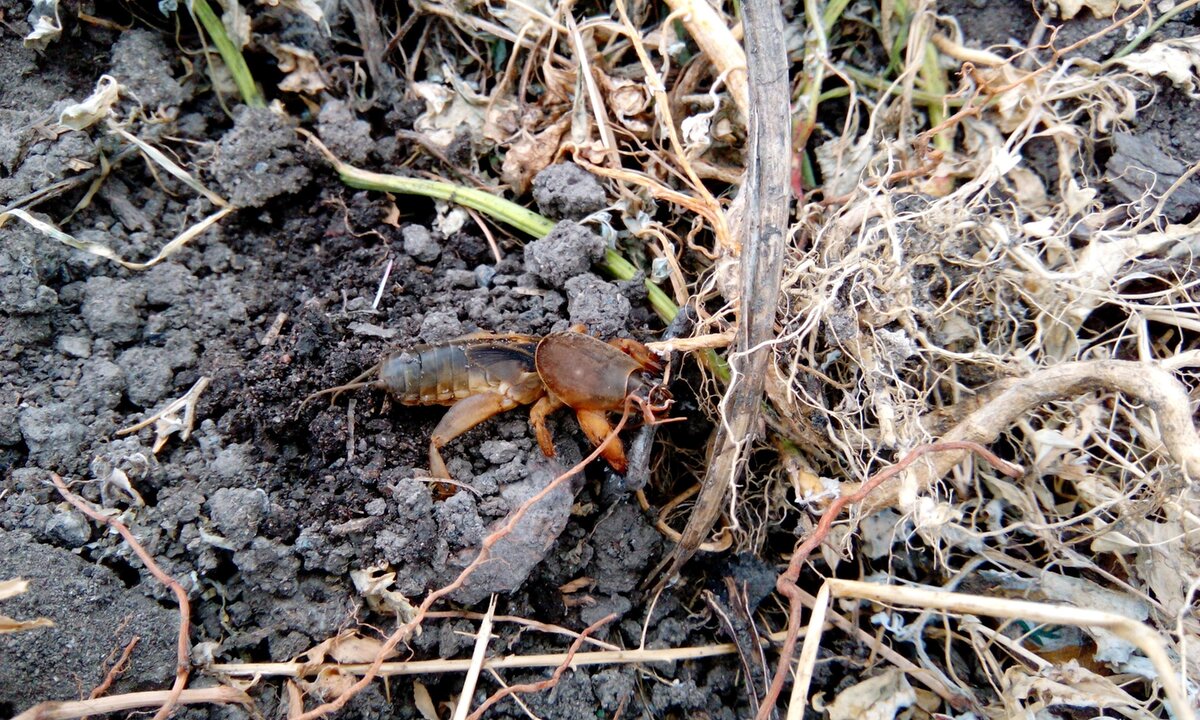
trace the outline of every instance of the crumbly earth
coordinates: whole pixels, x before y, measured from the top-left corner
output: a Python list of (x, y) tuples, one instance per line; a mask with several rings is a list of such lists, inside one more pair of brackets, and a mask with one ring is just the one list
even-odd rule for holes
[[(210, 643), (217, 662), (284, 661), (349, 627), (391, 628), (394, 618), (372, 611), (351, 581), (350, 572), (385, 565), (397, 574), (391, 589), (414, 601), (452, 580), (511, 511), (589, 450), (574, 420), (562, 412), (550, 422), (560, 454), (543, 458), (523, 410), (500, 415), (454, 441), (444, 451), (451, 473), (472, 487), (444, 500), (424, 477), (429, 435), (444, 409), (402, 407), (371, 388), (305, 403), (308, 394), (350, 381), (394, 349), (482, 330), (540, 335), (582, 321), (598, 335), (648, 337), (656, 333), (640, 282), (611, 282), (597, 273), (605, 242), (588, 227), (566, 221), (544, 240), (500, 238), (501, 260), (473, 224), (446, 235), (433, 228), (434, 203), (405, 197), (397, 209), (385, 195), (346, 188), (279, 115), (238, 106), (227, 116), (208, 78), (176, 48), (172, 32), (144, 26), (125, 32), (63, 14), (68, 32), (44, 55), (22, 46), (27, 3), (0, 0), (0, 209), (70, 177), (84, 179), (35, 208), (47, 219), (62, 223), (86, 192), (103, 155), (114, 167), (91, 202), (65, 223), (79, 239), (103, 243), (125, 258), (147, 260), (169, 239), (217, 209), (191, 188), (142, 161), (103, 130), (52, 132), (49, 126), (67, 101), (85, 98), (106, 71), (128, 88), (121, 111), (139, 104), (156, 122), (135, 122), (128, 130), (173, 152), (206, 185), (239, 208), (170, 259), (139, 273), (50, 240), (16, 220), (0, 228), (0, 578), (24, 577), (30, 592), (0, 605), (0, 614), (53, 619), (56, 627), (0, 636), (0, 716), (12, 716), (40, 701), (86, 697), (133, 634), (142, 638), (110, 693), (163, 688), (173, 677), (177, 614), (172, 594), (151, 577), (123, 541), (68, 508), (47, 481), (57, 472), (85, 499), (115, 510), (153, 557), (190, 594), (193, 644)], [(619, 618), (597, 636), (617, 645), (656, 648), (724, 642), (728, 637), (690, 605), (706, 583), (721, 603), (725, 576), (749, 586), (751, 608), (769, 594), (776, 570), (748, 558), (707, 564), (651, 604), (643, 586), (668, 547), (647, 513), (595, 466), (536, 506), (448, 605), (478, 610), (493, 591), (501, 597), (498, 612), (581, 629), (612, 612)], [(539, 718), (670, 716), (745, 717), (750, 712), (740, 664), (728, 658), (654, 665), (652, 674), (622, 664), (569, 671), (554, 689), (522, 698)], [(291, 113), (345, 159), (387, 171), (417, 156), (410, 170), (444, 170), (395, 131), (410, 130), (417, 113), (406, 100), (362, 113), (347, 99), (329, 98), (314, 109), (299, 105)], [(1200, 159), (1200, 137), (1171, 130), (1195, 115), (1194, 100), (1174, 94), (1168, 115), (1143, 114), (1131, 143), (1117, 143), (1112, 158), (1153, 158), (1152, 173), (1121, 172), (1111, 191), (1130, 199)], [(603, 185), (572, 165), (550, 169), (533, 186), (540, 207), (559, 218), (579, 218), (605, 207)], [(156, 455), (153, 430), (116, 435), (186, 392), (206, 377), (190, 439), (173, 435)], [(294, 44), (332, 67), (342, 49), (280, 8), (262, 11), (267, 45)], [(474, 621), (435, 619), (408, 648), (417, 659), (470, 656)], [(343, 717), (415, 718), (411, 679), (392, 679), (388, 696), (378, 683), (348, 705)], [(974, 44), (983, 46), (1028, 34), (1033, 18), (988, 21), (980, 3), (947, 3)], [(498, 653), (562, 652), (563, 639), (500, 623), (492, 646)], [(263, 718), (280, 715), (282, 685), (267, 678), (251, 691)], [(698, 444), (708, 434), (701, 412), (684, 396), (675, 411), (692, 419), (677, 432)], [(818, 668), (831, 689), (862, 648), (848, 648)], [(191, 707), (176, 717), (258, 717), (240, 708)], [(420, 677), (436, 699), (458, 691), (460, 676)], [(489, 717), (526, 717), (524, 709), (506, 699)], [(508, 684), (545, 679), (545, 671), (506, 674)], [(1178, 193), (1182, 216), (1195, 216), (1193, 195)], [(583, 577), (587, 582), (566, 595), (559, 588)], [(497, 688), (485, 677), (477, 702)], [(193, 685), (212, 682), (198, 666)]]
[[(373, 614), (351, 582), (350, 572), (384, 564), (397, 574), (391, 589), (415, 600), (452, 580), (514, 508), (583, 456), (586, 441), (566, 413), (552, 419), (559, 457), (542, 457), (523, 411), (505, 414), (458, 439), (445, 450), (451, 472), (472, 487), (443, 501), (423, 478), (429, 433), (443, 409), (401, 407), (373, 389), (303, 404), (306, 394), (348, 381), (393, 349), (483, 330), (543, 334), (582, 321), (607, 336), (652, 334), (638, 283), (611, 283), (591, 273), (604, 245), (591, 229), (571, 224), (536, 244), (535, 253), (557, 261), (551, 273), (507, 239), (497, 263), (485, 239), (469, 228), (446, 236), (415, 220), (431, 217), (431, 203), (407, 198), (401, 222), (388, 224), (389, 198), (345, 188), (278, 115), (239, 107), (231, 119), (180, 62), (169, 37), (146, 27), (120, 35), (99, 26), (81, 24), (69, 40), (78, 52), (38, 56), (11, 33), (0, 36), (0, 63), (17, 82), (0, 97), (0, 207), (82, 171), (119, 147), (100, 131), (38, 133), (67, 98), (83, 99), (106, 70), (127, 87), (127, 101), (167, 112), (168, 124), (130, 126), (149, 141), (169, 145), (206, 185), (241, 208), (172, 259), (138, 273), (48, 240), (18, 221), (0, 230), (0, 378), (0, 553), (4, 576), (29, 579), (31, 591), (1, 608), (6, 615), (51, 618), (56, 627), (0, 636), (0, 715), (10, 716), (40, 701), (86, 697), (133, 634), (142, 638), (110, 693), (167, 687), (173, 677), (177, 612), (172, 595), (150, 577), (125, 544), (67, 507), (47, 481), (56, 472), (88, 500), (115, 509), (163, 569), (184, 584), (192, 603), (192, 643), (216, 642), (215, 661), (288, 660), (360, 619), (385, 628), (389, 617)], [(596, 498), (605, 471), (595, 468), (538, 503), (454, 598), (453, 606), (475, 607), (500, 592), (502, 612), (581, 628), (613, 611), (624, 618), (599, 635), (612, 642), (637, 643), (645, 599), (637, 583), (661, 557), (663, 545), (646, 515), (626, 497), (603, 507)], [(95, 199), (68, 224), (80, 238), (102, 243), (129, 259), (146, 259), (173, 234), (216, 210), (193, 191), (132, 157), (121, 158)], [(576, 717), (597, 707), (616, 709), (636, 683), (632, 668), (579, 672), (537, 704), (543, 717)], [(401, 152), (342, 100), (323, 103), (314, 128), (329, 147), (356, 163)], [(114, 433), (186, 393), (201, 377), (211, 380), (196, 406), (196, 427), (186, 443), (176, 435), (155, 455), (151, 429), (120, 438)], [(661, 709), (737, 704), (730, 672), (712, 692), (697, 689), (713, 664), (677, 671), (687, 678), (670, 697), (645, 697)], [(573, 216), (596, 210), (605, 197), (597, 181), (574, 167), (553, 183), (554, 206)], [(473, 622), (431, 621), (411, 645), (419, 657), (465, 657), (472, 644), (454, 632), (473, 629)], [(374, 689), (355, 700), (347, 712), (368, 717), (414, 717), (405, 681), (392, 682), (392, 705)], [(675, 645), (708, 634), (668, 598), (657, 613), (677, 616), (648, 637), (652, 646)], [(501, 625), (495, 647), (522, 653), (562, 651), (564, 644)], [(59, 221), (87, 188), (85, 182), (36, 209)], [(557, 587), (584, 575), (594, 580), (566, 605)], [(255, 694), (263, 715), (275, 713), (278, 688), (268, 684)], [(242, 709), (189, 708), (182, 716), (246, 716)], [(423, 678), (435, 693), (451, 691), (456, 678)], [(494, 716), (523, 713), (506, 702)], [(0, 4), (10, 20), (22, 14)]]

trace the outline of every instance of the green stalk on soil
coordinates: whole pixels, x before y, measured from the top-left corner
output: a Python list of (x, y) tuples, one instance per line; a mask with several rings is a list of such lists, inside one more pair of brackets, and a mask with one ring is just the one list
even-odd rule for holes
[[(339, 160), (312, 135), (304, 132), (334, 166), (341, 180), (347, 185), (354, 188), (423, 196), (452, 202), (479, 211), (492, 218), (539, 239), (549, 234), (556, 223), (520, 205), (485, 191), (444, 182), (377, 173), (356, 168)], [(663, 290), (648, 279), (645, 284), (651, 306), (663, 321), (669, 323), (679, 313), (679, 308)], [(637, 268), (613, 249), (608, 248), (600, 265), (612, 276), (621, 280), (631, 280), (636, 276)]]
[[(931, 127), (939, 127), (946, 119), (946, 112), (943, 104), (943, 100), (948, 91), (945, 75), (939, 66), (937, 50), (931, 42), (927, 41), (924, 50), (923, 62), (919, 71), (925, 89), (935, 98), (927, 106), (928, 118)], [(953, 150), (953, 143), (952, 130), (943, 130), (934, 135), (934, 147), (947, 154)]]
[(244, 102), (250, 107), (261, 108), (267, 106), (239, 49), (229, 37), (221, 20), (212, 9), (207, 0), (192, 0), (191, 7), (195, 17), (211, 38), (226, 66), (229, 70)]
[[(334, 167), (340, 178), (346, 185), (358, 189), (424, 196), (456, 203), (483, 213), (491, 218), (539, 239), (549, 234), (555, 225), (551, 220), (516, 203), (486, 192), (449, 183), (377, 173), (356, 168), (341, 161), (312, 134), (304, 130), (298, 131), (310, 140)], [(644, 282), (651, 307), (665, 323), (670, 323), (679, 312), (679, 308), (667, 294), (647, 278)], [(600, 264), (609, 275), (619, 280), (632, 280), (638, 273), (637, 267), (612, 248), (607, 248)], [(731, 377), (728, 365), (713, 349), (700, 352), (704, 364), (723, 382), (728, 383)]]

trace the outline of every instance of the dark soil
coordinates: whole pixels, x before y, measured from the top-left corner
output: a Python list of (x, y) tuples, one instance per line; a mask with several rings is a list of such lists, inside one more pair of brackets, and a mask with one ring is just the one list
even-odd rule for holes
[[(101, 130), (57, 132), (50, 129), (66, 101), (86, 98), (102, 73), (112, 73), (158, 122), (138, 120), (127, 130), (173, 153), (207, 185), (240, 208), (167, 262), (140, 273), (59, 244), (13, 220), (0, 231), (0, 579), (26, 578), (31, 591), (0, 606), (5, 616), (52, 618), (56, 627), (0, 636), (0, 716), (13, 715), (40, 701), (85, 698), (132, 635), (142, 639), (110, 693), (168, 687), (174, 674), (175, 603), (123, 542), (67, 507), (47, 480), (57, 472), (84, 498), (116, 510), (165, 571), (182, 583), (192, 601), (192, 644), (214, 642), (216, 662), (285, 661), (350, 627), (391, 629), (394, 619), (371, 611), (350, 581), (350, 572), (386, 564), (397, 574), (394, 589), (414, 602), (453, 579), (476, 553), (483, 535), (591, 449), (572, 417), (561, 412), (551, 421), (559, 456), (542, 456), (523, 409), (498, 416), (451, 443), (444, 452), (451, 474), (472, 487), (442, 501), (425, 477), (429, 435), (444, 409), (403, 407), (370, 388), (304, 404), (306, 395), (350, 381), (393, 349), (441, 341), (481, 330), (539, 335), (583, 322), (597, 335), (651, 339), (659, 332), (639, 284), (609, 282), (593, 265), (605, 242), (584, 226), (565, 221), (550, 237), (533, 243), (500, 234), (500, 261), (473, 221), (448, 234), (436, 229), (434, 203), (416, 198), (393, 199), (345, 187), (293, 129), (307, 126), (345, 160), (384, 171), (399, 165), (446, 176), (448, 171), (396, 132), (411, 129), (411, 107), (357, 108), (345, 98), (326, 98), (315, 112), (290, 106), (291, 118), (238, 106), (228, 116), (203, 72), (189, 71), (171, 33), (125, 15), (113, 21), (136, 26), (123, 33), (64, 12), (65, 35), (44, 54), (22, 46), (26, 3), (0, 0), (0, 209), (117, 156), (122, 146)], [(760, 563), (694, 563), (685, 579), (651, 605), (643, 587), (669, 546), (630, 496), (603, 492), (608, 469), (595, 465), (536, 507), (447, 606), (477, 610), (499, 592), (499, 613), (581, 629), (611, 612), (620, 616), (597, 637), (627, 647), (670, 647), (728, 641), (697, 595), (755, 572), (764, 598), (776, 570)], [(554, 689), (523, 698), (539, 717), (745, 717), (751, 712), (740, 663), (730, 656), (654, 666), (652, 674), (626, 664), (569, 671)], [(79, 238), (103, 243), (128, 259), (149, 259), (164, 241), (216, 210), (192, 190), (131, 154), (117, 162), (98, 193), (67, 224)], [(1194, 99), (1173, 95), (1168, 109), (1142, 116), (1129, 144), (1117, 141), (1112, 160), (1154, 155), (1158, 183), (1200, 158), (1200, 136), (1178, 132), (1179, 119), (1195, 117)], [(543, 213), (576, 221), (606, 206), (605, 186), (575, 167), (553, 168), (534, 181), (532, 194)], [(210, 377), (190, 440), (173, 436), (156, 456), (152, 431), (114, 435), (187, 392), (201, 377)], [(401, 656), (419, 659), (470, 656), (474, 621), (431, 619)], [(380, 683), (348, 705), (343, 717), (416, 718), (411, 678), (392, 678), (387, 697)], [(291, 43), (330, 61), (343, 49), (295, 16), (274, 20), (270, 10), (256, 17), (269, 43)], [(980, 46), (1028, 36), (1032, 15), (989, 21), (974, 3), (946, 4)], [(500, 623), (492, 649), (509, 654), (562, 652), (563, 640)], [(252, 690), (259, 715), (237, 708), (190, 707), (177, 716), (277, 717), (282, 684), (268, 677)], [(86, 181), (36, 208), (61, 222), (88, 190)], [(419, 677), (439, 701), (459, 691), (461, 675)], [(1111, 191), (1133, 199), (1153, 178), (1123, 171)], [(1200, 194), (1180, 192), (1176, 217), (1194, 218)], [(526, 717), (514, 702), (504, 701), (488, 717)], [(508, 684), (546, 678), (547, 671), (507, 672)], [(330, 18), (337, 32), (355, 33), (349, 17)], [(564, 596), (559, 587), (589, 577), (585, 589)], [(705, 428), (688, 425), (694, 447), (702, 446)], [(484, 674), (477, 702), (498, 687)], [(260, 52), (264, 83), (275, 72)], [(843, 680), (839, 669), (824, 681), (833, 689)], [(113, 480), (124, 474), (138, 498)], [(211, 682), (198, 667), (194, 686)]]

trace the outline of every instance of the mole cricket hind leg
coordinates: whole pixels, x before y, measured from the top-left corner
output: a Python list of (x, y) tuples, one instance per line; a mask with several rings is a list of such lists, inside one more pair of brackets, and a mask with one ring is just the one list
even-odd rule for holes
[[(609, 421), (605, 412), (598, 411), (578, 410), (577, 417), (581, 428), (593, 445), (601, 448), (601, 455), (616, 472), (624, 474), (627, 468), (627, 460), (620, 439), (614, 435), (610, 438), (613, 428)], [(609, 438), (606, 444), (605, 439)]]
[(455, 438), (494, 416), (517, 407), (520, 403), (500, 393), (485, 393), (468, 397), (460, 400), (449, 409), (435, 428), (431, 436), (429, 452), (431, 477), (451, 479), (439, 450)]
[(546, 424), (546, 420), (550, 414), (563, 407), (564, 403), (552, 394), (546, 394), (532, 406), (530, 413), (530, 422), (535, 432), (540, 449), (546, 457), (556, 457), (556, 452), (550, 431)]

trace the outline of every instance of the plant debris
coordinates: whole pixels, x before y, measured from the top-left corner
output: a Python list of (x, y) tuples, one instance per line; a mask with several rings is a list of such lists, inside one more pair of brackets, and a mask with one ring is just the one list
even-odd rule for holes
[[(229, 716), (514, 717), (948, 717), (1193, 716), (1199, 651), (1200, 439), (1194, 415), (1200, 377), (1198, 61), (1200, 1), (878, 2), (458, 3), (170, 2), (139, 9), (0, 1), (0, 488), (0, 546), (15, 565), (0, 587), (0, 708), (21, 719), (216, 704)], [(503, 412), (456, 438), (446, 468), (462, 488), (447, 498), (424, 477), (438, 410), (400, 406), (372, 388), (350, 389), (334, 404), (303, 399), (352, 379), (393, 352), (482, 331), (542, 337), (581, 322), (595, 335), (637, 339), (664, 354), (671, 423), (630, 413), (618, 428), (642, 469), (629, 478), (587, 458), (594, 445), (567, 412), (549, 418), (557, 458), (546, 459), (525, 415)], [(658, 340), (676, 316), (695, 318), (690, 336)]]

